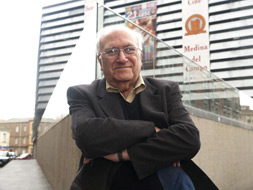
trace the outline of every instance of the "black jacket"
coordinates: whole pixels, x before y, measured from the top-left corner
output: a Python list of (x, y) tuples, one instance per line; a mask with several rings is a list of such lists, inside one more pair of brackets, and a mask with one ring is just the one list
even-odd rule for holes
[[(154, 78), (143, 78), (146, 85), (145, 90), (140, 93), (140, 105), (143, 113), (144, 121), (136, 120), (125, 120), (123, 111), (117, 93), (108, 93), (106, 90), (105, 79), (95, 81), (90, 85), (81, 85), (68, 88), (67, 96), (70, 107), (70, 113), (72, 116), (72, 133), (77, 145), (85, 158), (96, 158), (92, 163), (82, 166), (72, 186), (72, 189), (78, 189), (77, 185), (84, 190), (104, 190), (108, 188), (108, 176), (113, 163), (100, 157), (127, 149), (137, 175), (140, 180), (162, 168), (166, 167), (179, 160), (182, 161), (182, 166), (192, 179), (197, 189), (208, 189), (207, 183), (211, 185), (209, 189), (217, 189), (209, 179), (191, 160), (196, 154), (200, 147), (199, 132), (182, 103), (181, 98), (182, 97), (177, 83), (171, 81), (152, 79)], [(161, 128), (160, 132), (155, 133), (155, 126)], [(203, 184), (203, 188), (199, 186)], [(202, 178), (202, 181), (198, 180)]]

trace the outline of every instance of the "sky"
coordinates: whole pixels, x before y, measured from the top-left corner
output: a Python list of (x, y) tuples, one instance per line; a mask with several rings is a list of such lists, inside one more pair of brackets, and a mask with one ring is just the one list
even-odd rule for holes
[(49, 5), (58, 1), (34, 0), (14, 0), (10, 1), (1, 1), (0, 6), (0, 22), (1, 26), (0, 33), (0, 107), (0, 119), (4, 119), (33, 117), (34, 115), (36, 81), (37, 60), (39, 43), (40, 26), (42, 10), (42, 6)]
[(0, 33), (0, 88), (0, 118), (5, 120), (13, 118), (21, 118), (34, 117), (35, 104), (36, 78), (37, 60), (39, 43), (40, 25), (41, 21), (42, 7), (48, 5), (56, 3), (63, 2), (63, 0), (13, 0), (11, 1), (2, 1), (0, 5), (0, 22), (1, 26)]

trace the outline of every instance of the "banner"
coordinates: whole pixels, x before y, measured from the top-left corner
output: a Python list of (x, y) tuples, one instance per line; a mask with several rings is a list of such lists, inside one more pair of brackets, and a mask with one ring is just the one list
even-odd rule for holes
[[(141, 27), (154, 35), (156, 34), (156, 28), (157, 10), (157, 6), (156, 1), (151, 1), (153, 2), (149, 2), (133, 6), (126, 7), (125, 10), (125, 17)], [(143, 46), (143, 59), (142, 57), (143, 68), (153, 68), (153, 63), (154, 63), (153, 59), (155, 58), (154, 51), (155, 53), (155, 40), (152, 36), (145, 32), (142, 33), (144, 41)], [(134, 29), (135, 27), (136, 26), (126, 21), (126, 24), (129, 28)]]
[[(185, 64), (184, 71), (184, 76), (186, 81), (188, 80), (193, 81), (197, 81), (201, 79), (203, 70), (210, 70), (210, 59), (209, 38), (208, 5), (208, 0), (186, 0), (182, 1), (183, 29), (183, 54), (194, 62), (199, 65), (191, 64), (189, 65)], [(190, 80), (189, 78), (190, 75)]]

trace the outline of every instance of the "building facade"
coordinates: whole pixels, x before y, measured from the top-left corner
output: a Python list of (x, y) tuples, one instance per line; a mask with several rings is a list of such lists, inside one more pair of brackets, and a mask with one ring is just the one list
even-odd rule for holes
[[(33, 150), (33, 143), (32, 139), (33, 133), (33, 127), (32, 129), (33, 123), (33, 119), (31, 118), (24, 118), (22, 119), (16, 119), (4, 120), (0, 121), (0, 148), (1, 146), (6, 150), (11, 151), (16, 153), (17, 157), (18, 156), (24, 153), (28, 153), (32, 154)], [(42, 121), (40, 127), (39, 125), (38, 134), (39, 137), (48, 130), (48, 122), (46, 122)]]
[[(220, 78), (224, 80), (232, 86), (241, 90), (253, 98), (253, 57), (252, 53), (253, 49), (253, 1), (249, 0), (209, 0), (209, 24), (210, 54), (210, 71)], [(77, 0), (75, 1), (69, 1), (44, 7), (42, 13), (40, 40), (38, 55), (37, 80), (34, 128), (38, 126), (42, 115), (46, 107), (52, 93), (63, 70), (84, 27), (84, 0)], [(169, 1), (157, 0), (157, 10), (156, 33), (157, 37), (161, 39), (176, 50), (183, 53), (182, 30), (182, 0), (171, 0)], [(124, 17), (126, 7), (136, 5), (151, 1), (137, 0), (104, 0), (104, 4)], [(105, 9), (104, 14), (104, 26), (115, 24), (118, 18), (111, 12)], [(181, 72), (175, 74), (178, 76), (184, 74)]]
[(250, 106), (242, 106), (241, 109), (241, 116), (242, 120), (246, 123), (248, 123), (248, 124), (253, 126), (253, 111), (248, 107)]
[(31, 119), (11, 119), (9, 120), (0, 122), (0, 128), (4, 128), (8, 129), (10, 134), (9, 143), (9, 150), (7, 151), (11, 151), (16, 153), (16, 155), (20, 155), (24, 153), (32, 153), (32, 128), (33, 120)]

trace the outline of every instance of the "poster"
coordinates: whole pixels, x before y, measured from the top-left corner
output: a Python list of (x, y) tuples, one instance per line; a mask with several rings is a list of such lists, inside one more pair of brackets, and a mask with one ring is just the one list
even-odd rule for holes
[[(157, 9), (157, 5), (155, 1), (151, 1), (153, 2), (149, 2), (133, 6), (126, 7), (125, 12), (125, 17), (144, 29), (154, 35), (156, 35), (156, 29)], [(155, 38), (153, 37), (149, 34), (145, 32), (142, 33), (144, 42), (143, 45), (143, 56), (142, 60), (143, 66), (144, 69), (153, 68), (153, 65), (155, 57)], [(128, 22), (125, 22), (127, 26), (132, 29), (136, 28), (136, 26)]]

